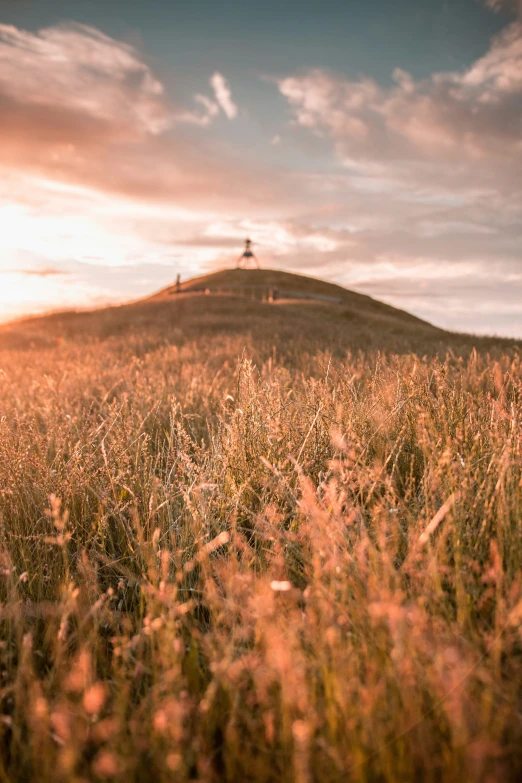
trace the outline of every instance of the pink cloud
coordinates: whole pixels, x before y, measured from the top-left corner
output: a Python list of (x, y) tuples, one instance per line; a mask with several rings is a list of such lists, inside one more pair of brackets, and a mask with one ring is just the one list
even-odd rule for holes
[(202, 107), (202, 110), (198, 112), (192, 111), (185, 112), (179, 115), (179, 119), (181, 122), (185, 122), (203, 127), (208, 126), (219, 113), (219, 107), (217, 103), (206, 96), (201, 94), (196, 94), (194, 99), (196, 103)]
[(209, 81), (214, 93), (215, 101), (204, 94), (196, 94), (194, 98), (195, 102), (201, 107), (201, 111), (197, 112), (191, 111), (182, 113), (178, 117), (178, 121), (186, 122), (204, 127), (208, 126), (219, 113), (220, 109), (224, 113), (229, 120), (234, 119), (237, 115), (238, 111), (237, 107), (232, 98), (232, 93), (228, 83), (224, 76), (217, 72), (212, 75)]
[(522, 0), (485, 0), (485, 5), (495, 12), (498, 12), (502, 10), (505, 10), (513, 12), (518, 12), (519, 17), (522, 17)]
[(215, 96), (215, 100), (201, 94), (195, 94), (196, 109), (183, 109), (170, 105), (164, 93), (164, 87), (137, 51), (127, 43), (113, 39), (94, 28), (83, 25), (70, 23), (32, 33), (5, 25), (0, 25), (0, 97), (27, 106), (47, 107), (57, 111), (61, 109), (101, 123), (135, 138), (147, 134), (158, 135), (181, 122), (207, 127), (221, 109), (230, 120), (237, 115), (237, 107), (234, 103), (228, 82), (222, 74), (215, 72), (210, 80)]
[(210, 80), (216, 99), (197, 93), (194, 108), (173, 106), (166, 95), (162, 84), (135, 48), (84, 25), (69, 24), (32, 33), (0, 24), (0, 167), (14, 171), (26, 171), (61, 182), (74, 183), (99, 191), (121, 194), (134, 199), (180, 202), (210, 208), (219, 203), (262, 202), (275, 187), (259, 163), (256, 167), (257, 188), (245, 194), (242, 186), (245, 178), (244, 164), (213, 155), (211, 143), (184, 130), (187, 124), (207, 128), (221, 110), (231, 119), (237, 112), (227, 80), (217, 71)]
[(163, 97), (163, 85), (154, 76), (149, 68), (129, 45), (115, 40), (95, 29), (82, 25), (69, 25), (45, 29), (35, 34), (0, 24), (0, 93), (6, 98), (23, 101), (23, 105), (60, 108), (112, 125), (127, 124), (133, 133), (160, 133), (172, 122)]
[(514, 23), (496, 37), (490, 50), (481, 58), (460, 78), (464, 89), (468, 87), (476, 88), (479, 93), (476, 97), (480, 100), (497, 103), (509, 94), (520, 95), (522, 91), (522, 24)]
[(236, 105), (233, 100), (231, 91), (227, 81), (223, 75), (216, 71), (211, 78), (210, 82), (214, 90), (216, 100), (228, 119), (232, 119), (237, 116), (238, 110)]
[(432, 165), (452, 168), (450, 175), (453, 181), (458, 173), (463, 181), (476, 180), (481, 173), (487, 178), (493, 172), (497, 178), (512, 186), (517, 165), (522, 165), (522, 142), (520, 132), (522, 120), (522, 25), (515, 22), (494, 39), (488, 53), (463, 72), (436, 73), (427, 79), (418, 81), (399, 68), (394, 74), (395, 87), (383, 88), (371, 79), (350, 80), (346, 77), (315, 69), (301, 76), (290, 76), (280, 80), (277, 86), (292, 108), (296, 123), (320, 135), (330, 137), (340, 158), (347, 165), (371, 174), (379, 174), (383, 169), (401, 179), (415, 171), (417, 178), (429, 179), (432, 173), (426, 166)]

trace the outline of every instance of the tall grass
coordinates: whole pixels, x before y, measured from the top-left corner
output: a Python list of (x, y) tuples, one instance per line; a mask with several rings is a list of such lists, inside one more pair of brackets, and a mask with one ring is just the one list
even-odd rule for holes
[(296, 781), (516, 781), (522, 774), (522, 494), (521, 429), (522, 363), (514, 350), (494, 358), (473, 351), (467, 358), (353, 354), (342, 360), (311, 353), (292, 363), (282, 350), (230, 336), (199, 343), (148, 345), (115, 335), (104, 341), (0, 353), (0, 779), (7, 781)]

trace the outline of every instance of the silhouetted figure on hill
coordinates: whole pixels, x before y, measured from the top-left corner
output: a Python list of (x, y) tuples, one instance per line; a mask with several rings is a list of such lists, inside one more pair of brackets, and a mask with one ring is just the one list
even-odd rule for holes
[(260, 267), (258, 260), (251, 248), (252, 244), (251, 240), (248, 237), (245, 241), (245, 248), (242, 254), (239, 258), (237, 262), (237, 268), (247, 268), (250, 262), (252, 258), (255, 265), (258, 270)]
[(179, 272), (177, 275), (175, 287), (175, 291), (176, 293), (180, 293), (181, 291), (181, 278)]

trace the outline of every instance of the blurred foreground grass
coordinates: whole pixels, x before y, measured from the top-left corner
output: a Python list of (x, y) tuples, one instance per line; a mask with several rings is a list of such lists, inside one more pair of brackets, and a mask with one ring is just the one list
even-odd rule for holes
[(0, 352), (0, 781), (297, 781), (518, 781), (522, 775), (522, 566), (521, 359), (515, 347), (470, 349), (426, 352), (423, 335), (410, 335), (406, 348), (351, 353), (337, 341), (331, 357), (319, 325), (304, 335), (238, 334), (210, 323), (204, 338), (165, 332), (152, 315), (168, 311), (160, 305), (134, 333), (128, 321), (106, 329), (100, 316), (97, 334), (67, 331), (62, 318), (58, 340), (51, 320), (31, 326), (36, 348), (16, 340)]

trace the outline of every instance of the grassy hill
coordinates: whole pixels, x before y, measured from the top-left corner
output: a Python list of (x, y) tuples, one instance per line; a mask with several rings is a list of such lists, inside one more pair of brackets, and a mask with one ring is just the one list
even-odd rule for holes
[[(226, 335), (244, 339), (246, 343), (271, 351), (274, 345), (294, 357), (300, 352), (329, 351), (338, 356), (344, 356), (347, 350), (390, 350), (398, 352), (445, 353), (448, 348), (466, 353), (475, 346), (483, 350), (516, 345), (515, 341), (451, 334), (403, 311), (369, 297), (314, 278), (271, 270), (229, 269), (185, 281), (179, 294), (174, 285), (142, 300), (122, 306), (99, 309), (88, 312), (64, 312), (42, 317), (23, 319), (0, 327), (0, 348), (52, 347), (56, 342), (73, 341), (82, 343), (126, 336), (131, 340), (138, 341), (181, 344), (193, 340), (207, 340)], [(268, 296), (275, 291), (278, 298), (271, 303)]]
[[(185, 283), (181, 294), (167, 289), (145, 301), (94, 311), (24, 319), (0, 328), (0, 782), (106, 782), (307, 783), (427, 781), (518, 781), (522, 779), (522, 533), (522, 360), (516, 343), (447, 333), (401, 311), (336, 286), (295, 275), (229, 270)], [(266, 296), (275, 287), (281, 296), (271, 303)]]
[[(387, 317), (394, 320), (428, 326), (426, 322), (403, 311), (364, 295), (346, 289), (336, 284), (299, 274), (267, 269), (260, 270), (226, 269), (186, 281), (181, 284), (181, 291), (186, 293), (205, 290), (212, 292), (220, 292), (257, 299), (266, 298), (270, 291), (277, 291), (281, 300), (310, 302), (319, 301), (321, 296), (332, 300), (323, 304), (334, 304), (337, 300), (344, 308), (348, 308), (361, 317)], [(169, 286), (151, 297), (155, 301), (166, 299), (176, 294), (176, 286)]]

